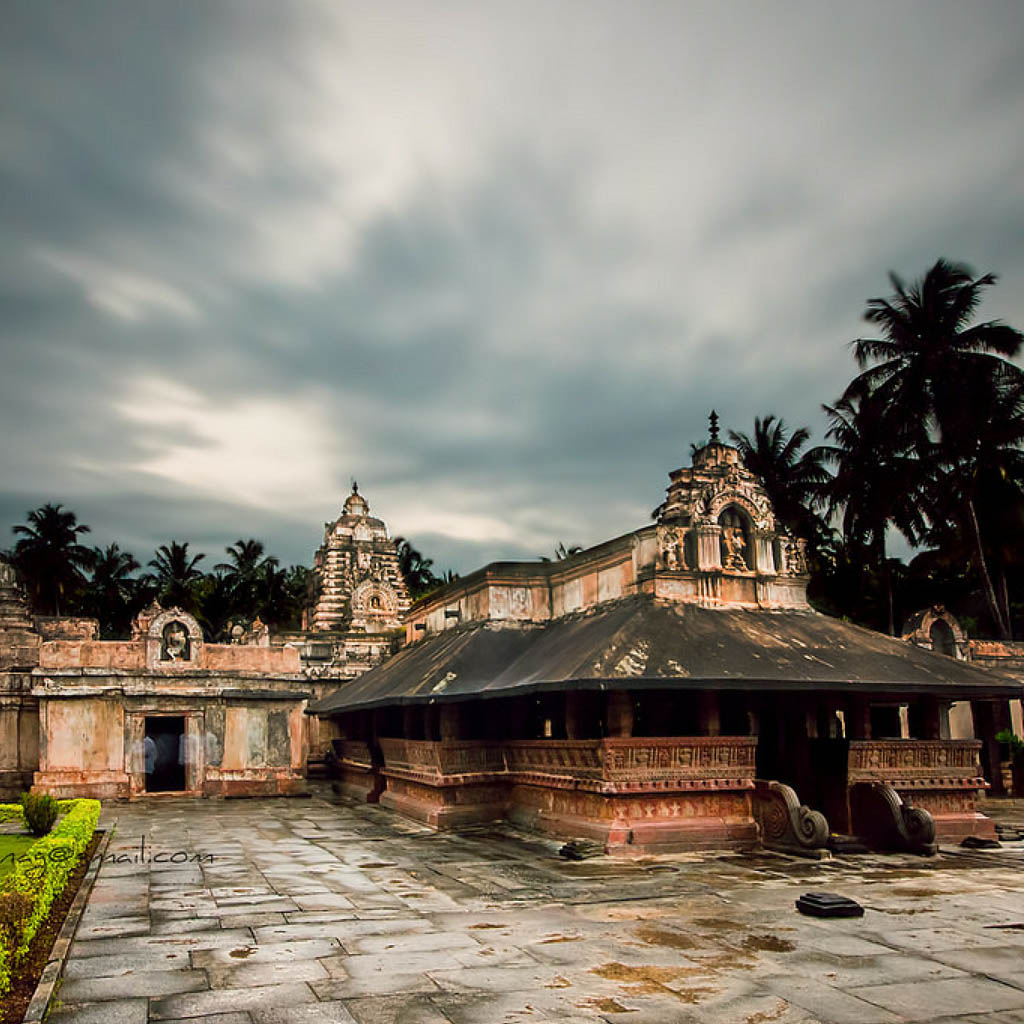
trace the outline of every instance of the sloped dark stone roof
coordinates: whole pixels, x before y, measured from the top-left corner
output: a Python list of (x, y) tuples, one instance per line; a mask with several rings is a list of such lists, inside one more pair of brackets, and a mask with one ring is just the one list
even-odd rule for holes
[(713, 609), (690, 604), (661, 605), (644, 598), (632, 598), (528, 628), (492, 622), (472, 623), (442, 632), (402, 649), (397, 655), (309, 707), (318, 714), (382, 706), (513, 695), (541, 690), (588, 689), (737, 689), (918, 692), (936, 691), (946, 697), (1021, 696), (1024, 688), (1014, 679), (812, 611)]

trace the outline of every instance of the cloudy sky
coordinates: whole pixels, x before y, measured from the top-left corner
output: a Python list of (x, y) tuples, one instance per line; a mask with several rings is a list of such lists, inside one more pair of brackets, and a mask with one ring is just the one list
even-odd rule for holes
[(257, 536), (286, 561), (307, 562), (354, 478), (393, 532), (409, 536), (441, 566), (467, 571), (492, 558), (549, 554), (557, 542), (590, 544), (644, 524), (716, 406), (726, 427), (750, 431), (754, 415), (772, 412), (822, 431), (821, 402), (834, 400), (854, 371), (847, 343), (861, 334), (865, 300), (888, 291), (887, 271), (914, 278), (942, 254), (1001, 275), (982, 312), (1024, 326), (1024, 33), (1019, 3), (775, 3), (451, 3), (6, 0), (0, 55), (0, 548), (10, 541), (6, 529), (43, 501), (62, 501), (93, 527), (93, 543), (117, 540), (146, 562), (157, 543), (188, 539), (213, 562), (234, 538)]

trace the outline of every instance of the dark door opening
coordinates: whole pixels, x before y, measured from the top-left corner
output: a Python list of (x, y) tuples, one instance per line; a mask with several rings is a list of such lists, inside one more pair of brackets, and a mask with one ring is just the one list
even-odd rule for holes
[(154, 716), (145, 718), (145, 748), (146, 792), (172, 792), (185, 790), (185, 745), (184, 741), (185, 719), (181, 716)]

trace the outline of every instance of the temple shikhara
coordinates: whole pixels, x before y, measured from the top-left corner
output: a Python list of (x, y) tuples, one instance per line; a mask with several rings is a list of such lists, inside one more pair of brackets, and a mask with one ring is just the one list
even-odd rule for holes
[(816, 854), (838, 833), (878, 848), (929, 851), (938, 842), (995, 834), (976, 806), (979, 793), (1002, 787), (995, 733), (1018, 711), (1022, 688), (1015, 660), (970, 643), (941, 607), (920, 614), (897, 640), (818, 613), (807, 604), (806, 544), (780, 527), (766, 492), (712, 425), (712, 439), (669, 475), (667, 493), (650, 524), (556, 562), (494, 562), (410, 604), (392, 539), (355, 486), (316, 554), (317, 588), (302, 631), (277, 636), (255, 629), (239, 645), (206, 644), (196, 622), (178, 609), (146, 609), (129, 641), (97, 641), (86, 620), (50, 622), (30, 618), (8, 566), (0, 571), (0, 783), (131, 798), (148, 792), (147, 743), (178, 743), (180, 770), (164, 784), (192, 795), (294, 791), (306, 764), (327, 752), (340, 791), (442, 829), (502, 818), (557, 838), (585, 838), (621, 855), (758, 844)]
[(315, 554), (314, 567), (316, 586), (313, 603), (306, 613), (305, 630), (292, 634), (280, 634), (274, 641), (299, 648), (307, 678), (341, 680), (354, 678), (388, 657), (403, 628), (403, 618), (410, 604), (395, 545), (383, 521), (371, 516), (368, 502), (355, 485), (345, 503), (340, 517), (324, 526), (324, 541)]

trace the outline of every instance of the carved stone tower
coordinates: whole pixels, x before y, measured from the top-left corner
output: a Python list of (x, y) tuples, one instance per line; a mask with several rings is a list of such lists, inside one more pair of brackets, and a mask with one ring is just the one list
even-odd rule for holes
[(745, 467), (739, 450), (718, 440), (718, 416), (713, 411), (710, 418), (711, 440), (693, 453), (691, 466), (672, 471), (666, 500), (656, 511), (658, 539), (658, 573), (694, 579), (697, 589), (692, 595), (687, 587), (686, 597), (694, 596), (701, 602), (796, 606), (805, 605), (807, 573), (805, 540), (789, 537), (777, 526), (770, 498), (758, 478)]
[(314, 570), (317, 578), (318, 594), (310, 625), (313, 631), (337, 631), (379, 634), (402, 626), (402, 616), (409, 606), (409, 598), (399, 565), (395, 542), (390, 539), (384, 522), (369, 515), (369, 505), (353, 483), (353, 490), (345, 502), (341, 516), (333, 522), (325, 524), (324, 540), (315, 557)]

